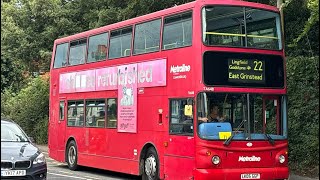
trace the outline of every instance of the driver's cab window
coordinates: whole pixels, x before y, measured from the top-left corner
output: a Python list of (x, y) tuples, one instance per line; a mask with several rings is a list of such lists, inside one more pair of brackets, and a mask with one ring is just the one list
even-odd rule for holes
[(228, 139), (232, 134), (234, 139), (272, 139), (282, 139), (286, 138), (286, 115), (286, 109), (283, 107), (286, 102), (285, 96), (275, 95), (252, 94), (230, 93), (200, 93), (197, 97), (197, 105), (196, 109), (197, 113), (198, 131), (199, 136), (204, 139), (215, 139), (219, 140)]
[(183, 98), (185, 99), (171, 99), (170, 102), (170, 134), (185, 135), (193, 135), (193, 99), (187, 98)]

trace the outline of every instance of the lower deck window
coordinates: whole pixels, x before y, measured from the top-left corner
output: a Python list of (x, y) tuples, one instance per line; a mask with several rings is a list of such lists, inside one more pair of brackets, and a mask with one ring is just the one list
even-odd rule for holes
[(84, 104), (83, 100), (78, 100), (80, 101), (68, 101), (68, 114), (67, 125), (70, 126), (83, 126), (84, 124)]

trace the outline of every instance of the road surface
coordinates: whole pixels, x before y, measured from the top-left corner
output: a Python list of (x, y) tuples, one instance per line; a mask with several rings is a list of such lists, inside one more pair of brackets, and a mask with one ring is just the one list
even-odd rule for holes
[[(46, 156), (47, 163), (48, 169), (47, 180), (125, 180), (137, 180), (142, 179), (136, 176), (129, 175), (103, 170), (92, 168), (82, 167), (81, 166), (79, 171), (73, 171), (69, 170), (66, 164), (58, 162), (48, 157), (47, 148), (46, 146), (39, 145), (38, 147), (41, 149)], [(292, 174), (291, 173), (289, 180), (319, 180), (319, 176), (318, 178), (312, 178), (304, 177)]]

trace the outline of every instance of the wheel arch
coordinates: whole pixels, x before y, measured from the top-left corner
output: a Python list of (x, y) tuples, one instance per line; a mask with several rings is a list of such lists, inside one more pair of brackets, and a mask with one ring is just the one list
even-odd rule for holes
[(70, 136), (67, 141), (65, 145), (65, 154), (64, 161), (67, 162), (67, 148), (68, 144), (72, 141), (74, 141), (77, 147), (77, 144), (76, 139), (72, 136)]
[(153, 147), (155, 150), (157, 154), (159, 163), (160, 165), (160, 160), (158, 150), (155, 144), (151, 142), (147, 142), (143, 145), (143, 149), (142, 147), (139, 159), (139, 175), (142, 175), (144, 171), (144, 160), (146, 157), (147, 152), (149, 148)]

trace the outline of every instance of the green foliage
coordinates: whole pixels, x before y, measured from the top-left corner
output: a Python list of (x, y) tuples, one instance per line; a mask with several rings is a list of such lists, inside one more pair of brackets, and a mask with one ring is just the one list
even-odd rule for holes
[(9, 58), (5, 58), (3, 54), (1, 54), (1, 92), (5, 91), (4, 90), (9, 88), (15, 91), (19, 89), (21, 85), (23, 80), (21, 66), (20, 66), (13, 61), (8, 59)]
[[(291, 0), (284, 9), (285, 36), (286, 48), (286, 54), (291, 57), (298, 56), (318, 56), (319, 54), (319, 13), (317, 5), (313, 3), (311, 7), (306, 0)], [(314, 11), (316, 7), (317, 11)]]
[(9, 91), (5, 91), (5, 92), (1, 94), (1, 114), (12, 119), (22, 127), (26, 132), (30, 136), (34, 137), (37, 143), (47, 143), (47, 127), (49, 104), (49, 83), (48, 79), (43, 79), (39, 77), (31, 80), (29, 84), (19, 92), (15, 94)]
[(287, 73), (288, 95), (289, 101), (288, 105), (289, 133), (289, 160), (292, 170), (306, 171), (319, 166), (319, 93), (319, 57), (301, 57), (289, 58), (287, 60)]
[(295, 44), (296, 43), (302, 39), (300, 38), (302, 38), (308, 34), (308, 33), (314, 25), (319, 22), (319, 0), (308, 0), (307, 4), (307, 8), (310, 10), (310, 17), (309, 17), (307, 22), (305, 23), (304, 28), (302, 32), (299, 36), (299, 37), (294, 40)]

